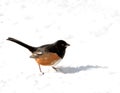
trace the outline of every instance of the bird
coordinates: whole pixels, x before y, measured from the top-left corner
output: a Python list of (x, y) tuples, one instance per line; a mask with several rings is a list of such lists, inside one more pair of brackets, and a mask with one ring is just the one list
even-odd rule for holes
[(39, 67), (39, 71), (43, 74), (45, 73), (43, 71), (42, 73), (41, 66), (41, 65), (46, 66), (50, 66), (54, 69), (57, 70), (57, 68), (55, 67), (64, 57), (66, 50), (67, 47), (71, 45), (66, 42), (67, 41), (61, 40), (57, 40), (56, 42), (49, 44), (42, 45), (38, 47), (31, 46), (21, 41), (11, 37), (8, 37), (7, 40), (11, 41), (20, 45), (24, 47), (29, 50), (32, 54), (30, 57), (31, 58), (35, 59), (35, 60), (37, 63)]

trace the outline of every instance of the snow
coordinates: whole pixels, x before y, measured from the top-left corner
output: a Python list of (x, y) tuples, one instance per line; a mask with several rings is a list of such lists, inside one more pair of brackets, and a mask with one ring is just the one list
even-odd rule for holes
[[(120, 93), (120, 69), (119, 65), (120, 59), (120, 12), (119, 0), (58, 0), (60, 1), (54, 0), (1, 0), (0, 3), (0, 93), (61, 93), (75, 93), (73, 92), (80, 93)], [(45, 73), (44, 75), (40, 75), (38, 66), (34, 59), (28, 57), (32, 54), (28, 50), (16, 44), (6, 40), (9, 37), (13, 37), (33, 46), (39, 46), (45, 44), (52, 43), (60, 39), (67, 41), (71, 46), (67, 48), (65, 57), (57, 66), (60, 71), (55, 71), (50, 67), (41, 67)]]

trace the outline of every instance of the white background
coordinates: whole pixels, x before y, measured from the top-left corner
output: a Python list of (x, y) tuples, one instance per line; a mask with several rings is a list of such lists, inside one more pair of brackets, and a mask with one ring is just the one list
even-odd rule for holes
[[(0, 93), (70, 93), (116, 93), (120, 93), (120, 32), (120, 4), (119, 0), (0, 0)], [(42, 67), (42, 69), (46, 74), (42, 76), (39, 72), (38, 66), (35, 60), (28, 58), (32, 54), (28, 50), (16, 44), (6, 40), (9, 37), (13, 37), (33, 46), (39, 46), (45, 44), (52, 43), (60, 39), (64, 40), (71, 44), (71, 46), (67, 48), (65, 57), (57, 67), (60, 68), (58, 72), (54, 71), (51, 67)]]

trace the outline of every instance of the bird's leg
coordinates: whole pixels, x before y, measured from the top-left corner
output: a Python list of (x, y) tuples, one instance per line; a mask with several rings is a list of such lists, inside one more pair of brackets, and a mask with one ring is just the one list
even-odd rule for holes
[(52, 67), (55, 71), (59, 70), (57, 68), (52, 66)]
[(43, 73), (39, 64), (38, 67), (39, 65), (40, 74), (41, 72), (43, 76), (44, 75), (44, 71)]

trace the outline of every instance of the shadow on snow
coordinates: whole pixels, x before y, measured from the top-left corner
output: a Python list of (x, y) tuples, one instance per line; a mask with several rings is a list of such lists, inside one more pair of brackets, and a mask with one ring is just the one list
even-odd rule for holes
[(97, 66), (90, 65), (86, 65), (86, 66), (72, 67), (61, 67), (57, 68), (59, 69), (59, 72), (61, 72), (65, 74), (72, 73), (76, 73), (82, 71), (84, 71), (92, 69), (104, 68), (108, 68), (106, 67), (101, 66), (95, 65)]

